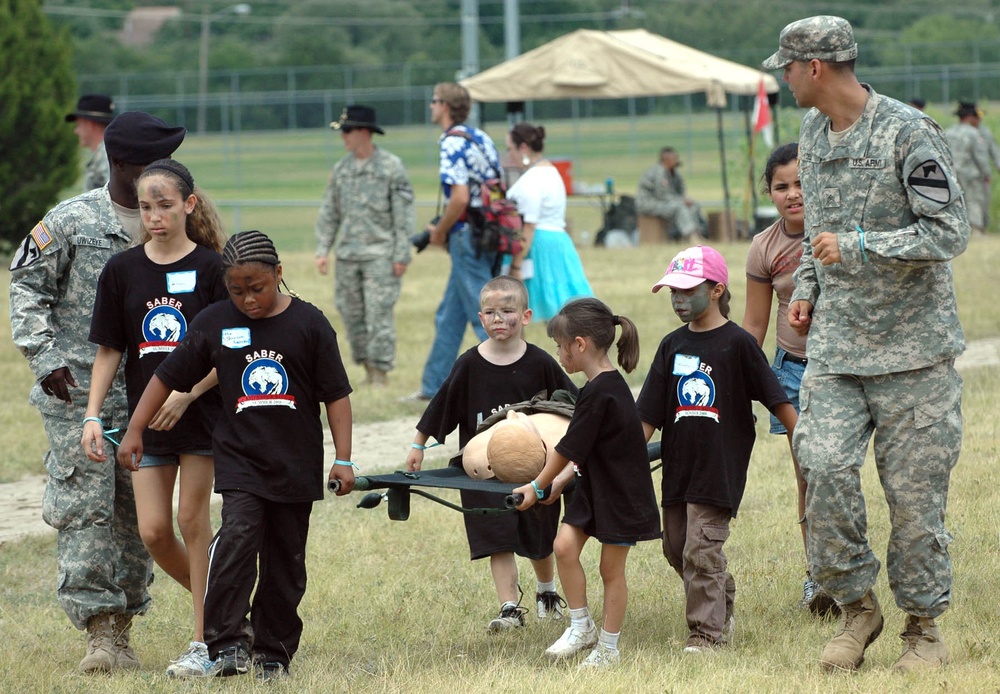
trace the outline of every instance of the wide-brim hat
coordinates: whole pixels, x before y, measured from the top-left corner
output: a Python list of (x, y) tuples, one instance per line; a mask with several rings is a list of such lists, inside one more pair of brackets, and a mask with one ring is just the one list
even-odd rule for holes
[(960, 101), (958, 106), (954, 114), (960, 118), (968, 116), (976, 116), (981, 117), (982, 113), (975, 102)]
[(115, 106), (110, 96), (97, 94), (88, 94), (80, 97), (75, 111), (65, 115), (65, 122), (73, 122), (81, 118), (108, 125), (114, 117)]
[(339, 119), (330, 123), (330, 127), (336, 130), (339, 130), (345, 127), (356, 128), (365, 128), (379, 134), (385, 134), (383, 129), (376, 123), (376, 114), (375, 109), (367, 106), (359, 105), (349, 105), (343, 109)]

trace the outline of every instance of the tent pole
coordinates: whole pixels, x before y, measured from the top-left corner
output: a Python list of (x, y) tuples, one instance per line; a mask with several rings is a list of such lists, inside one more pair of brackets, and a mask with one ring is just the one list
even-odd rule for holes
[(729, 241), (735, 240), (735, 236), (732, 224), (730, 194), (728, 184), (724, 138), (723, 117), (722, 107), (717, 107), (716, 110), (722, 178), (724, 195), (726, 236)]

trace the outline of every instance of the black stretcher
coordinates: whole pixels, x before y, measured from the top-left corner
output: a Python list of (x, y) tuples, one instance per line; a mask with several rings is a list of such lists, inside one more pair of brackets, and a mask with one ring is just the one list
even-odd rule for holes
[[(415, 494), (465, 514), (484, 515), (511, 512), (524, 500), (521, 494), (513, 494), (514, 489), (523, 485), (519, 483), (506, 483), (495, 479), (481, 480), (469, 477), (461, 466), (451, 466), (413, 472), (400, 471), (379, 475), (356, 476), (353, 492), (370, 492), (358, 504), (358, 508), (375, 508), (383, 499), (387, 501), (389, 519), (404, 521), (410, 516), (410, 495)], [(480, 491), (504, 496), (503, 507), (466, 508), (453, 503), (420, 488)], [(661, 453), (660, 441), (647, 444), (650, 463), (657, 462), (650, 471), (658, 470)], [(330, 484), (331, 491), (336, 491), (339, 485)], [(372, 491), (384, 489), (383, 494)]]

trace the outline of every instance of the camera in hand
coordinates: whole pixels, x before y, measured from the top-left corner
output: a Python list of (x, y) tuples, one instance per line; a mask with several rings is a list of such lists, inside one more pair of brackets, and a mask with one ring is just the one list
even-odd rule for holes
[[(426, 229), (415, 234), (410, 237), (410, 242), (415, 248), (417, 253), (424, 251), (430, 243), (430, 231)], [(440, 220), (440, 215), (433, 218), (429, 223), (431, 225), (436, 225)]]

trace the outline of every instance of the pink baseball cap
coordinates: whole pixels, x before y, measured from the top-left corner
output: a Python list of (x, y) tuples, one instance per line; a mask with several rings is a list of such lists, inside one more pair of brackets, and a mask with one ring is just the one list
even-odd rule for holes
[(670, 263), (662, 279), (652, 287), (652, 292), (657, 293), (661, 287), (665, 286), (677, 289), (690, 289), (707, 280), (728, 285), (728, 270), (724, 259), (721, 254), (711, 247), (700, 245), (688, 248), (676, 255)]

